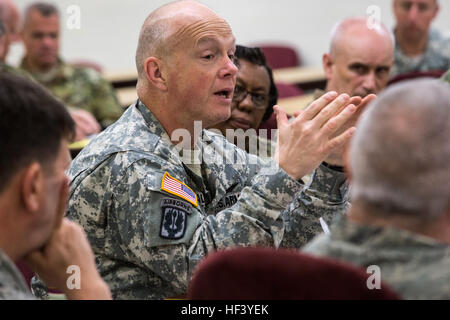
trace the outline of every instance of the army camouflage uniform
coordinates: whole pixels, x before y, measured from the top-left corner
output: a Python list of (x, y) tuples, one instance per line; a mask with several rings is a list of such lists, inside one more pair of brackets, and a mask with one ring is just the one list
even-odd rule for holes
[(405, 299), (450, 299), (450, 246), (430, 238), (399, 229), (361, 225), (351, 222), (344, 218), (331, 228), (331, 235), (320, 235), (304, 247), (304, 252), (336, 259), (366, 268), (372, 265), (379, 266), (381, 273), (381, 280), (397, 292), (399, 296)]
[[(129, 108), (117, 122), (95, 138), (74, 160), (68, 172), (71, 182), (68, 218), (80, 224), (84, 227), (96, 256), (97, 266), (102, 277), (109, 285), (114, 299), (160, 299), (185, 295), (189, 279), (196, 264), (209, 252), (235, 246), (277, 246), (282, 245), (300, 247), (312, 236), (308, 229), (309, 220), (316, 220), (321, 216), (328, 219), (346, 210), (347, 193), (344, 175), (321, 167), (316, 170), (310, 189), (292, 179), (272, 161), (264, 161), (241, 150), (220, 135), (204, 130), (197, 143), (201, 148), (204, 159), (197, 167), (183, 162), (178, 150), (153, 114), (140, 101)], [(179, 190), (169, 192), (164, 179), (172, 181)], [(43, 295), (35, 284), (34, 289), (38, 295)], [(227, 156), (227, 161), (223, 163), (223, 156)]]
[(0, 249), (0, 300), (26, 300), (35, 299), (29, 290), (27, 286), (21, 273), (14, 264), (4, 252)]
[(16, 75), (25, 77), (31, 79), (31, 77), (29, 74), (22, 70), (11, 66), (7, 64), (0, 62), (0, 72), (3, 72)]
[(419, 60), (415, 61), (415, 59), (407, 56), (402, 52), (397, 42), (396, 44), (394, 52), (394, 65), (391, 72), (391, 77), (394, 77), (398, 75), (413, 72), (422, 72), (438, 70), (446, 70), (450, 68), (450, 38), (443, 38), (436, 30), (430, 31), (429, 39), (426, 51)]
[(93, 114), (104, 129), (118, 119), (121, 115), (123, 110), (119, 103), (112, 86), (94, 69), (69, 65), (60, 60), (57, 65), (47, 72), (43, 73), (39, 72), (32, 72), (28, 66), (24, 57), (20, 67), (28, 73), (41, 84), (49, 89), (55, 96), (59, 98), (70, 108), (78, 108), (86, 110)]
[(442, 80), (447, 82), (450, 83), (450, 70), (448, 71), (442, 76)]

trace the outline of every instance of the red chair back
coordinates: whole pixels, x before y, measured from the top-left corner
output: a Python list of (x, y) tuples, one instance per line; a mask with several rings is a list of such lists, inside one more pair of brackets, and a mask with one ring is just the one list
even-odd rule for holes
[(402, 74), (396, 76), (389, 81), (388, 86), (399, 82), (409, 80), (426, 77), (436, 78), (440, 78), (447, 70), (432, 70), (434, 71), (418, 72), (414, 72)]
[(381, 289), (369, 289), (367, 285), (367, 278), (372, 275), (359, 268), (340, 262), (329, 259), (316, 257), (291, 250), (278, 250), (266, 248), (241, 248), (216, 252), (209, 255), (200, 263), (195, 271), (188, 288), (188, 299), (235, 300), (345, 300), (353, 299), (362, 300), (396, 300), (400, 297), (385, 284), (381, 282)]
[(284, 68), (291, 67), (296, 67), (301, 65), (301, 60), (297, 51), (294, 47), (286, 45), (259, 45), (260, 48), (263, 52), (266, 57), (267, 63), (272, 69)]

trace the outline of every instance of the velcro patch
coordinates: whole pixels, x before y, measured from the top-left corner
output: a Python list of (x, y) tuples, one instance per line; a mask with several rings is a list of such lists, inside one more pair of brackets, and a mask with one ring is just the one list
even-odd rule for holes
[(175, 240), (180, 239), (184, 236), (186, 230), (187, 220), (187, 216), (191, 211), (191, 207), (186, 203), (180, 200), (175, 199), (171, 198), (163, 198), (161, 202), (161, 208), (162, 214), (160, 232), (160, 237), (167, 239)]
[(182, 182), (170, 176), (169, 172), (165, 172), (161, 184), (161, 189), (171, 194), (179, 197), (187, 201), (197, 207), (198, 202), (197, 200), (197, 196), (192, 189)]

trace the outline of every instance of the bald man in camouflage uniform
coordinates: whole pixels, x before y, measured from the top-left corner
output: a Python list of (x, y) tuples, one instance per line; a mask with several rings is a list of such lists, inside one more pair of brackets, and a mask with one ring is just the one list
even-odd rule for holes
[[(308, 188), (297, 181), (306, 174), (313, 171), (334, 149), (343, 147), (349, 140), (355, 128), (336, 132), (351, 120), (356, 112), (347, 95), (327, 94), (311, 105), (293, 124), (289, 124), (285, 113), (276, 107), (280, 143), (274, 159), (267, 162), (245, 152), (229, 142), (222, 136), (202, 129), (224, 120), (230, 115), (231, 97), (236, 79), (237, 69), (233, 62), (235, 42), (229, 25), (208, 8), (194, 1), (182, 1), (165, 5), (151, 14), (142, 27), (136, 57), (139, 78), (137, 87), (139, 100), (128, 109), (120, 119), (97, 137), (76, 158), (68, 172), (71, 182), (68, 217), (83, 226), (93, 247), (101, 275), (110, 286), (114, 299), (159, 299), (185, 295), (190, 277), (197, 263), (209, 252), (238, 246), (279, 246), (282, 241), (290, 241), (298, 247), (304, 244), (309, 229), (301, 224), (303, 217), (327, 215), (346, 208), (345, 175), (320, 165)], [(181, 147), (175, 135), (188, 131), (189, 136)], [(199, 157), (186, 154), (193, 148), (201, 151)], [(195, 131), (194, 124), (197, 119), (203, 120), (199, 132)]]
[(359, 123), (358, 131), (352, 142), (350, 156), (350, 169), (352, 180), (352, 207), (346, 218), (331, 227), (331, 235), (321, 235), (305, 246), (304, 252), (334, 258), (366, 268), (373, 266), (379, 266), (381, 279), (405, 299), (450, 299), (450, 161), (450, 145), (448, 141), (450, 134), (450, 90), (446, 84), (435, 80), (414, 80), (414, 82), (398, 84), (387, 89), (369, 108)]
[(55, 6), (44, 4), (37, 4), (29, 7), (26, 11), (22, 36), (27, 53), (21, 63), (20, 68), (28, 72), (36, 80), (51, 91), (54, 95), (62, 100), (68, 107), (83, 109), (91, 113), (104, 129), (115, 121), (122, 115), (122, 109), (111, 85), (95, 70), (91, 68), (76, 66), (65, 63), (59, 56), (59, 14)]

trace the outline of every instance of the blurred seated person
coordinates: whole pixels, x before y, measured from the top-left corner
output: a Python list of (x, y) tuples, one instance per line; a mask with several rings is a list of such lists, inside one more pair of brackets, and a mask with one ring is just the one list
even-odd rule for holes
[(394, 31), (396, 43), (395, 50), (395, 64), (390, 77), (413, 72), (423, 72), (440, 70), (443, 71), (450, 68), (450, 38), (443, 38), (438, 31), (431, 28), (431, 24), (438, 14), (440, 8), (438, 0), (393, 0), (393, 10), (396, 21), (396, 25)]
[[(16, 29), (16, 24), (18, 24), (18, 18), (16, 15), (18, 11), (13, 2), (9, 0), (0, 0), (0, 72), (6, 72), (22, 76), (31, 79), (33, 79), (28, 72), (11, 66), (5, 63), (10, 44), (15, 35), (10, 32)], [(92, 114), (85, 110), (76, 108), (69, 108), (70, 113), (76, 125), (76, 131), (75, 140), (78, 141), (97, 133), (102, 129), (100, 125)], [(2, 21), (9, 21), (9, 28), (7, 24)]]
[(304, 248), (304, 252), (325, 256), (364, 267), (375, 266), (379, 268), (378, 276), (405, 299), (450, 299), (450, 101), (450, 92), (448, 85), (438, 80), (421, 79), (396, 84), (386, 89), (366, 110), (358, 123), (358, 129), (352, 141), (348, 161), (348, 169), (351, 181), (351, 193), (352, 205), (346, 217), (331, 227), (331, 235), (318, 236)]
[[(71, 163), (66, 143), (74, 136), (74, 123), (64, 106), (50, 95), (45, 89), (28, 79), (7, 73), (0, 73), (0, 255), (0, 299), (34, 299), (14, 262), (22, 260), (43, 278), (47, 284), (64, 292), (69, 299), (107, 299), (111, 297), (109, 289), (96, 270), (94, 255), (84, 232), (78, 225), (64, 218), (69, 191), (68, 180), (65, 171)], [(72, 273), (68, 272), (68, 266), (79, 266), (79, 288), (68, 286)]]
[(15, 39), (18, 22), (18, 11), (14, 4), (13, 4), (11, 0), (0, 0), (0, 72), (5, 72), (12, 73), (23, 76), (28, 76), (25, 72), (6, 64), (6, 58), (8, 54), (11, 42)]
[[(96, 71), (91, 68), (73, 66), (65, 63), (59, 55), (59, 44), (60, 22), (58, 9), (54, 5), (43, 3), (34, 3), (27, 8), (25, 12), (22, 34), (23, 42), (26, 50), (26, 54), (21, 63), (21, 68), (29, 73), (40, 83), (49, 89), (55, 96), (59, 98), (70, 108), (84, 109), (93, 115), (103, 129), (117, 120), (122, 115), (122, 109), (111, 85)], [(88, 119), (85, 113), (81, 113), (84, 119)], [(92, 134), (98, 132), (88, 132)]]
[(261, 123), (270, 118), (274, 111), (273, 106), (277, 103), (278, 93), (273, 77), (271, 68), (267, 65), (264, 53), (257, 47), (253, 48), (237, 45), (235, 54), (236, 64), (239, 68), (231, 108), (231, 118), (208, 129), (216, 129), (230, 141), (249, 153), (265, 157), (271, 157), (275, 151), (275, 142), (267, 139), (267, 133), (261, 130), (257, 136), (257, 131)]

